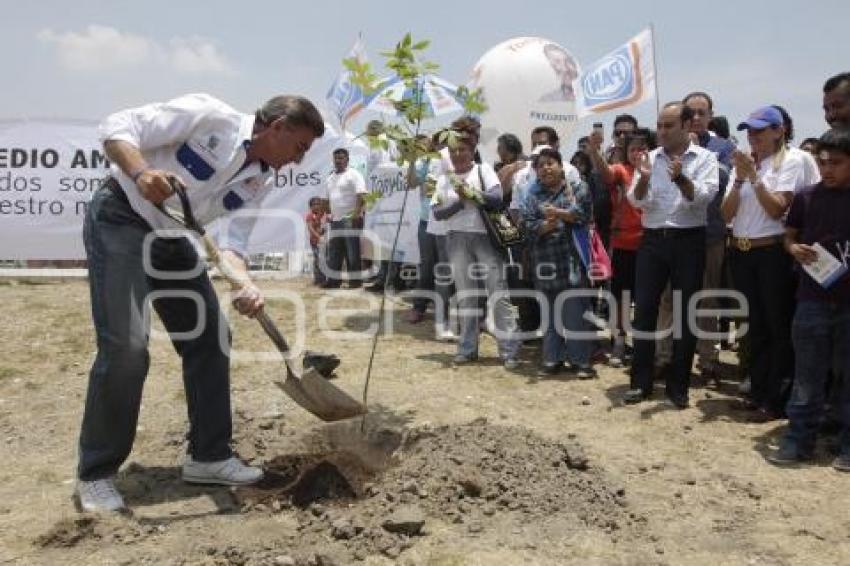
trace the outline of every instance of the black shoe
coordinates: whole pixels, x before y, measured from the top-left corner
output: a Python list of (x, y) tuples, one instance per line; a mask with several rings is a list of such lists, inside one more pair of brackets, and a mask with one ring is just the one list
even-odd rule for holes
[(674, 406), (675, 408), (681, 410), (689, 408), (689, 401), (687, 396), (680, 396), (676, 395), (674, 396), (668, 395), (667, 398), (668, 402)]
[(537, 372), (539, 376), (543, 377), (557, 375), (564, 367), (563, 363), (560, 362), (556, 363), (544, 363)]
[(771, 463), (778, 466), (791, 466), (811, 459), (811, 454), (802, 452), (796, 448), (793, 444), (783, 443), (779, 449), (767, 456), (767, 460)]
[(348, 282), (348, 288), (350, 289), (354, 289), (359, 288), (363, 285), (361, 280), (352, 280)]
[(327, 281), (319, 285), (320, 288), (325, 289), (337, 289), (340, 287), (340, 283)]
[(639, 388), (633, 388), (635, 389), (630, 389), (624, 393), (623, 398), (623, 402), (627, 404), (636, 404), (641, 402), (649, 398), (650, 394)]
[(335, 370), (340, 364), (340, 360), (337, 355), (307, 350), (304, 352), (302, 364), (305, 369), (313, 368), (326, 378), (330, 378)]
[(368, 292), (375, 293), (382, 293), (384, 290), (384, 285), (379, 284), (375, 284), (370, 286), (364, 287), (364, 290)]

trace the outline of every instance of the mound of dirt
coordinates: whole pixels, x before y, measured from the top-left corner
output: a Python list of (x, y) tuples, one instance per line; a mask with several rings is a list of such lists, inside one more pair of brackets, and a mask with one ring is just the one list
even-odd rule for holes
[[(258, 486), (237, 490), (237, 497), (246, 513), (268, 513), (291, 508), (297, 514), (300, 549), (323, 548), (325, 559), (345, 563), (379, 553), (394, 559), (429, 532), (429, 522), (463, 524), (472, 533), (481, 533), (497, 523), (525, 524), (534, 519), (557, 517), (579, 529), (590, 529), (611, 535), (638, 526), (642, 519), (626, 509), (625, 489), (610, 486), (601, 468), (591, 464), (578, 443), (564, 444), (548, 441), (523, 428), (490, 425), (483, 418), (466, 425), (416, 428), (405, 432), (396, 443), (383, 443), (384, 448), (398, 446), (376, 466), (374, 454), (364, 461), (362, 449), (348, 453), (339, 438), (321, 445), (325, 452), (278, 458), (267, 464), (267, 478)], [(298, 558), (298, 563), (315, 563), (315, 556)], [(386, 432), (375, 437), (386, 439)]]

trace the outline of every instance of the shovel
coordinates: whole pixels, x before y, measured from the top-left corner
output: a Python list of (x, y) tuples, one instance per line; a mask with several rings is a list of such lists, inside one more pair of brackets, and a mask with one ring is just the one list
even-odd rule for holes
[[(315, 367), (308, 367), (300, 377), (293, 366), (293, 360), (285, 338), (265, 311), (261, 309), (255, 317), (267, 335), (275, 345), (283, 357), (286, 368), (286, 379), (274, 381), (293, 401), (306, 410), (326, 422), (342, 420), (365, 414), (366, 410), (364, 405), (325, 379)], [(242, 289), (247, 282), (242, 274), (234, 270), (221, 254), (216, 245), (200, 224), (195, 219), (184, 187), (178, 179), (170, 176), (169, 181), (174, 192), (179, 198), (183, 210), (182, 214), (158, 204), (159, 209), (173, 220), (198, 234), (209, 257), (234, 290)]]

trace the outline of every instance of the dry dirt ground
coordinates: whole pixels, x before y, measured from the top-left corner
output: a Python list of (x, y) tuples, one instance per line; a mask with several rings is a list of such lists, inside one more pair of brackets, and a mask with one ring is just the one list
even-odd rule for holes
[[(370, 390), (370, 418), (326, 426), (293, 404), (273, 383), (282, 374), (281, 363), (250, 354), (270, 350), (254, 322), (234, 319), (233, 399), (236, 448), (242, 456), (268, 469), (267, 479), (258, 488), (239, 490), (182, 485), (179, 476), (186, 421), (178, 358), (166, 340), (152, 340), (152, 359), (134, 451), (117, 480), (134, 512), (131, 517), (80, 516), (72, 505), (76, 444), (93, 345), (87, 285), (80, 281), (48, 284), (0, 283), (3, 317), (0, 330), (0, 564), (402, 564), (421, 565), (502, 564), (759, 564), (850, 565), (850, 477), (830, 469), (828, 450), (822, 446), (817, 463), (795, 469), (776, 469), (762, 456), (783, 431), (784, 423), (755, 424), (734, 406), (735, 381), (692, 390), (692, 408), (677, 412), (655, 401), (628, 408), (617, 401), (627, 382), (623, 371), (600, 367), (600, 380), (534, 379), (538, 349), (525, 348), (521, 370), (509, 373), (496, 363), (493, 339), (483, 336), (482, 361), (472, 367), (452, 368), (453, 345), (435, 342), (428, 324), (413, 326), (402, 322), (403, 302), (390, 301), (395, 332), (380, 339)], [(323, 294), (299, 281), (263, 283), (284, 297), (268, 308), (287, 334), (294, 336), (296, 312), (285, 296), (304, 297), (307, 345), (341, 355), (336, 384), (360, 396), (371, 342), (360, 334), (376, 320), (364, 291)], [(337, 312), (323, 321), (316, 311), (324, 297)]]

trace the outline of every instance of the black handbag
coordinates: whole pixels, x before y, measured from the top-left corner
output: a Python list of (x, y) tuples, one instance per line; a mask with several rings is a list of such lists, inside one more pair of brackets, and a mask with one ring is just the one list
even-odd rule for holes
[[(521, 227), (505, 210), (503, 206), (495, 209), (490, 208), (483, 205), (478, 205), (479, 212), (489, 238), (491, 242), (497, 250), (506, 251), (511, 247), (525, 242), (525, 235)], [(478, 165), (478, 174), (482, 192), (486, 190), (480, 165)]]

